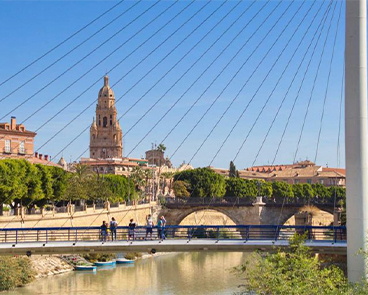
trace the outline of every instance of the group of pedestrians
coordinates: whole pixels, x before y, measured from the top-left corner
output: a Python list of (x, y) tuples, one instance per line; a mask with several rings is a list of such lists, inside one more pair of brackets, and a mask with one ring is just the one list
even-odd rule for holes
[[(118, 224), (113, 216), (109, 224), (104, 220), (101, 226), (100, 231), (101, 241), (106, 242), (110, 235), (112, 241), (117, 240), (117, 230)], [(157, 224), (157, 229), (158, 239), (163, 240), (165, 239), (165, 233), (166, 219), (161, 215)], [(146, 232), (145, 239), (147, 240), (148, 236), (152, 240), (154, 224), (151, 214), (146, 216)], [(128, 240), (135, 240), (135, 231), (138, 224), (131, 218), (128, 227)]]
[(109, 225), (109, 227), (105, 220), (103, 222), (100, 228), (101, 230), (101, 241), (106, 242), (109, 235), (110, 233), (111, 239), (112, 241), (117, 239), (117, 232), (116, 232), (118, 224), (117, 223), (114, 217), (112, 217), (112, 218)]

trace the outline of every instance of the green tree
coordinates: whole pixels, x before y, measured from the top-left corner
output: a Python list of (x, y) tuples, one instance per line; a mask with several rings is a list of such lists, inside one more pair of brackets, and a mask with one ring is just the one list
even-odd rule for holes
[(65, 199), (65, 193), (66, 191), (69, 178), (72, 176), (72, 173), (67, 172), (63, 169), (58, 167), (51, 166), (47, 166), (52, 178), (52, 187), (53, 193), (52, 198), (49, 198), (49, 201), (54, 202), (60, 201), (64, 199)]
[(117, 202), (123, 202), (131, 199), (135, 199), (136, 195), (135, 186), (133, 180), (127, 178), (127, 177), (120, 175), (115, 175), (107, 174), (109, 175), (104, 175), (104, 178), (105, 182), (111, 193), (110, 201)]
[(273, 182), (272, 185), (273, 195), (277, 202), (283, 202), (285, 198), (286, 200), (291, 199), (294, 197), (293, 191), (291, 185), (285, 182)]
[(230, 196), (240, 198), (248, 198), (251, 200), (255, 200), (258, 194), (258, 187), (257, 182), (253, 180), (249, 180), (238, 178), (229, 178), (225, 180), (226, 182), (226, 196)]
[(188, 191), (190, 187), (190, 184), (185, 181), (178, 180), (174, 182), (173, 187), (174, 192), (176, 197), (181, 198), (187, 198), (190, 196), (190, 192)]
[(80, 164), (76, 164), (73, 168), (73, 174), (68, 180), (67, 188), (65, 194), (67, 200), (75, 201), (78, 200), (88, 200), (90, 194), (94, 187), (93, 185), (91, 186), (91, 182), (94, 182), (94, 173), (89, 166)]
[(235, 164), (234, 165), (233, 161), (230, 161), (229, 173), (229, 177), (232, 178), (238, 177), (237, 176), (237, 172)]
[(207, 197), (224, 197), (226, 190), (225, 185), (225, 181), (224, 177), (216, 173), (210, 168), (196, 168), (198, 169), (186, 170), (178, 173), (174, 175), (174, 181), (181, 180), (185, 181), (190, 184), (190, 192), (192, 197), (198, 197), (202, 198)]
[(272, 183), (271, 182), (261, 181), (260, 180), (261, 184), (260, 192), (261, 196), (267, 197), (268, 198), (272, 197), (273, 193)]
[(310, 184), (306, 183), (302, 184), (294, 184), (292, 187), (295, 202), (299, 202), (297, 203), (303, 202), (305, 203), (311, 200), (314, 196), (314, 190)]
[(330, 196), (330, 192), (328, 188), (322, 184), (316, 183), (318, 184), (313, 184), (312, 186), (314, 190), (314, 196), (319, 202), (324, 203), (322, 202), (327, 202)]
[(286, 294), (293, 295), (316, 295), (323, 294), (327, 295), (350, 294), (357, 294), (349, 292), (349, 286), (342, 270), (336, 266), (332, 265), (328, 266), (323, 266), (321, 261), (315, 256), (310, 251), (307, 247), (303, 245), (303, 237), (296, 235), (290, 241), (290, 251), (281, 251), (272, 254), (254, 255), (252, 260), (236, 269), (246, 278), (244, 279), (245, 292), (253, 292), (257, 294), (274, 295), (282, 295)]

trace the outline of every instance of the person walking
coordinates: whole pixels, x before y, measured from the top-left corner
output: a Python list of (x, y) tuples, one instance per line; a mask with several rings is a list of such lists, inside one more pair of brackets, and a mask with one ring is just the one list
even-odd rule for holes
[(134, 241), (135, 231), (136, 224), (133, 219), (130, 219), (130, 222), (128, 226), (129, 226), (128, 233), (128, 241), (129, 241), (131, 237)]
[(112, 220), (110, 222), (110, 228), (111, 236), (111, 240), (114, 241), (114, 238), (116, 242), (117, 238), (117, 227), (118, 225), (114, 217), (112, 217)]
[(147, 237), (149, 233), (150, 235), (150, 239), (152, 240), (153, 227), (154, 225), (151, 214), (149, 214), (146, 218), (146, 235), (145, 239), (147, 240)]
[(101, 234), (101, 240), (102, 242), (106, 242), (107, 236), (107, 231), (108, 227), (107, 226), (106, 221), (103, 221), (103, 222), (100, 228)]

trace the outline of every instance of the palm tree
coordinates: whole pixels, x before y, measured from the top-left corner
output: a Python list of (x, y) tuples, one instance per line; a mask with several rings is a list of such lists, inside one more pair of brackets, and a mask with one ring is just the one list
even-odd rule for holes
[(94, 178), (95, 174), (89, 166), (80, 164), (76, 164), (73, 168), (72, 172), (74, 172), (72, 176), (69, 179), (66, 194), (67, 199), (71, 202), (73, 200), (79, 201), (88, 199), (91, 191), (91, 182)]
[(165, 145), (161, 143), (157, 146), (157, 150), (163, 152), (164, 153), (166, 149)]

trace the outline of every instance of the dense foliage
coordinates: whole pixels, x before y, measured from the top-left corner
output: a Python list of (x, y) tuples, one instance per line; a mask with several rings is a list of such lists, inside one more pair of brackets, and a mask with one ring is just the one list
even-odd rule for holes
[(187, 183), (187, 190), (191, 197), (201, 197), (199, 198), (208, 197), (223, 197), (226, 191), (225, 182), (225, 178), (212, 170), (208, 168), (198, 168), (196, 169), (183, 171), (174, 175), (174, 190), (175, 188), (175, 182), (179, 180)]
[(290, 185), (286, 182), (266, 182), (262, 180), (249, 180), (236, 177), (235, 166), (233, 168), (232, 177), (225, 177), (218, 174), (208, 168), (199, 168), (180, 172), (175, 174), (173, 188), (176, 196), (181, 198), (194, 197), (198, 197), (202, 198), (207, 197), (228, 197), (245, 198), (253, 202), (257, 196), (263, 196), (265, 202), (282, 203), (335, 203), (340, 206), (345, 198), (345, 188), (339, 187), (327, 187), (321, 184), (314, 184), (312, 185), (307, 183)]
[(32, 268), (29, 258), (23, 257), (0, 257), (0, 291), (8, 290), (23, 286), (29, 283), (33, 280), (35, 276), (35, 272)]
[(280, 251), (276, 253), (262, 255), (256, 254), (248, 261), (237, 269), (240, 274), (245, 276), (244, 284), (245, 294), (250, 294), (246, 292), (254, 292), (261, 295), (282, 295), (286, 294), (293, 295), (318, 295), (323, 294), (327, 295), (350, 294), (367, 294), (368, 289), (364, 285), (349, 285), (345, 276), (342, 270), (336, 266), (332, 265), (326, 266), (314, 255), (310, 251), (307, 247), (303, 245), (303, 237), (296, 235), (290, 241), (289, 251)]
[(42, 207), (47, 204), (57, 203), (63, 201), (78, 201), (83, 200), (91, 202), (102, 201), (108, 200), (112, 202), (121, 202), (133, 199), (137, 197), (136, 187), (134, 179), (129, 179), (125, 176), (113, 175), (99, 175), (95, 173), (87, 166), (78, 164), (74, 166), (74, 172), (67, 172), (58, 167), (48, 166), (37, 164), (32, 164), (25, 160), (8, 159), (0, 161), (0, 204), (10, 204), (16, 208), (19, 204), (26, 207), (31, 208), (35, 206)]

